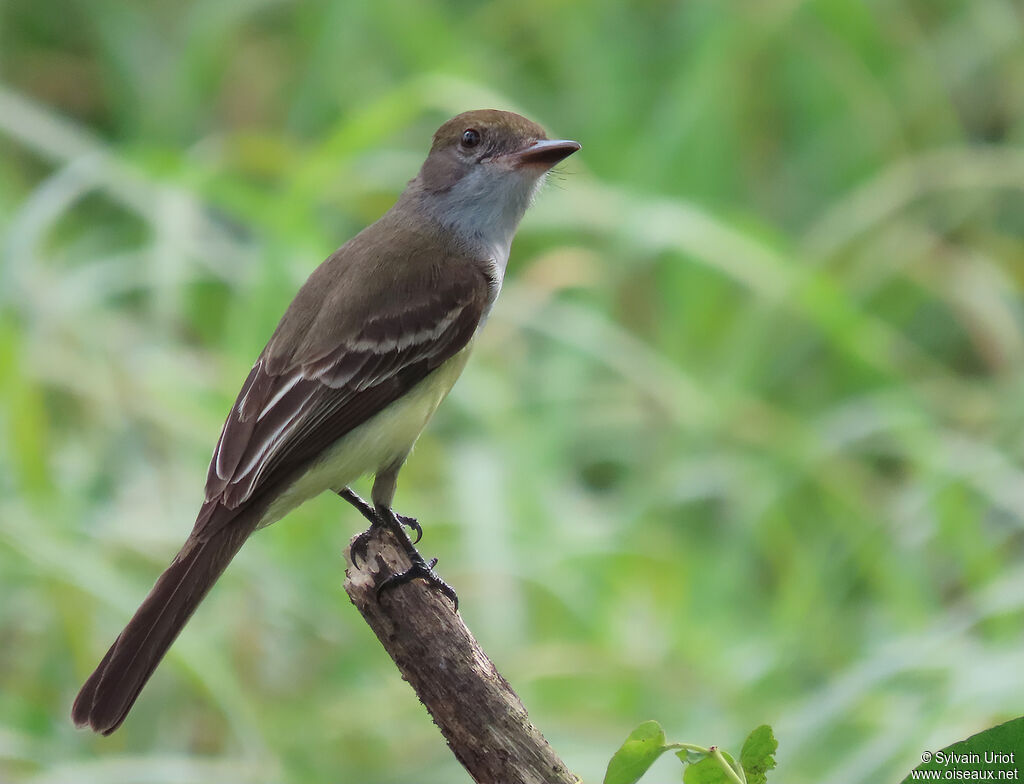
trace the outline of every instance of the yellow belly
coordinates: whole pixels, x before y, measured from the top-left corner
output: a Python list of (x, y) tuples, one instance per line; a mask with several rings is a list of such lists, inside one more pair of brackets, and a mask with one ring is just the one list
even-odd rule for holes
[(469, 345), (435, 370), (399, 399), (340, 439), (313, 466), (282, 493), (269, 507), (258, 527), (265, 527), (282, 518), (290, 511), (311, 498), (327, 490), (338, 491), (364, 474), (376, 472), (405, 457), (437, 408), (452, 387), (464, 368), (470, 350)]

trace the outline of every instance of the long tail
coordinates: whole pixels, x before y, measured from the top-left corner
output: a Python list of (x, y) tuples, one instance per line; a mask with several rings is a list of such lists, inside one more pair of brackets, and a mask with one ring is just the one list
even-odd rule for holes
[(258, 519), (257, 515), (242, 515), (207, 537), (191, 536), (171, 564), (160, 577), (147, 597), (79, 692), (72, 709), (72, 717), (75, 724), (109, 736), (121, 725), (145, 684), (198, 605), (252, 532)]

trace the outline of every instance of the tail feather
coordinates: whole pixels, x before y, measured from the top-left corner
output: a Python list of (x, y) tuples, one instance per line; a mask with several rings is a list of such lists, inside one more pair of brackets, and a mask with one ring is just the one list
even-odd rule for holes
[(253, 530), (258, 519), (248, 520), (242, 516), (207, 538), (190, 537), (171, 564), (160, 577), (147, 597), (79, 692), (72, 709), (74, 724), (108, 735), (120, 726), (149, 678), (192, 614)]

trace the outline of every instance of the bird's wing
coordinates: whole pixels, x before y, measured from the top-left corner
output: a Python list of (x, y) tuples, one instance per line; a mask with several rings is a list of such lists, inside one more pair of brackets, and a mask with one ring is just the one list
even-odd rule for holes
[[(248, 376), (225, 423), (208, 471), (205, 501), (192, 535), (202, 538), (213, 534), (251, 501), (287, 481), (340, 437), (375, 415), (468, 344), (480, 322), (489, 299), (488, 277), (474, 265), (470, 274), (444, 275), (448, 270), (434, 266), (420, 271), (420, 279), (393, 281), (401, 295), (388, 311), (373, 311), (358, 282), (347, 287), (353, 294), (317, 291), (327, 274), (312, 276)], [(307, 313), (289, 318), (305, 296)], [(368, 288), (379, 290), (379, 281)]]

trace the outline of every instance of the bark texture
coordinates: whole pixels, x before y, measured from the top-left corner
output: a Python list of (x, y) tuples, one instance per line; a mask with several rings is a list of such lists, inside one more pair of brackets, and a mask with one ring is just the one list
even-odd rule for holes
[(579, 784), (579, 779), (571, 773), (530, 720), (521, 701), (478, 644), (447, 596), (419, 579), (386, 590), (378, 600), (375, 587), (387, 577), (408, 568), (409, 563), (391, 533), (383, 529), (375, 532), (367, 547), (367, 562), (354, 565), (348, 552), (345, 590), (439, 727), (453, 753), (475, 781), (481, 784)]

